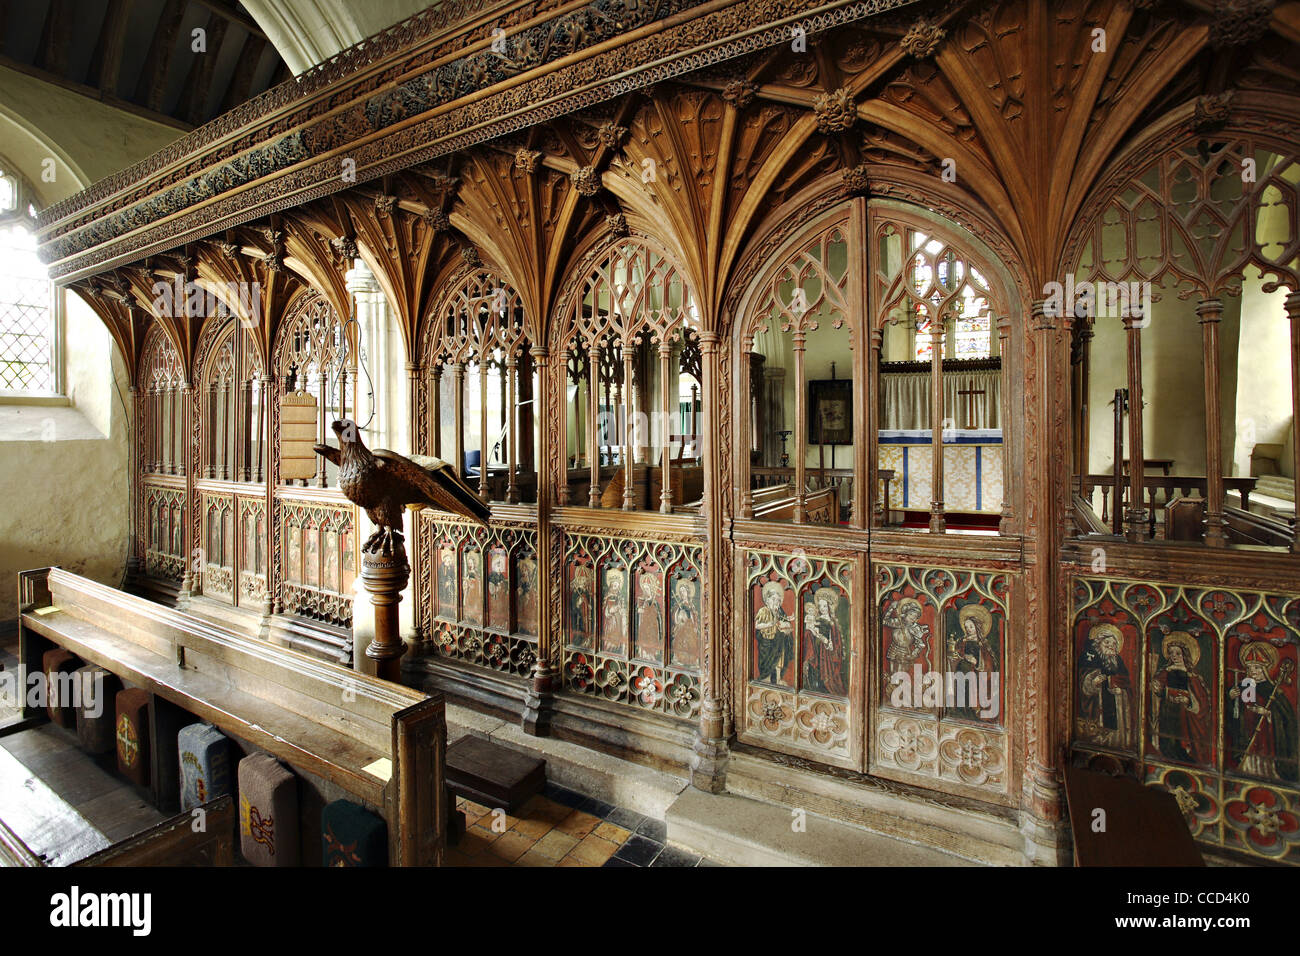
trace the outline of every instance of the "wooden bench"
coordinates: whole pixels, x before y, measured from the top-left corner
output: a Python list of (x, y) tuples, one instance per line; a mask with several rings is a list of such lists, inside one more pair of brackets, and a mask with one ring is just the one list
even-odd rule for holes
[[(208, 722), (230, 735), (269, 753), (298, 770), (333, 783), (360, 802), (377, 808), (389, 824), (389, 860), (395, 865), (441, 865), (448, 811), (445, 783), (446, 728), (444, 699), (338, 667), (54, 568), (24, 572), (19, 579), (20, 660), (28, 673), (40, 669), (41, 654), (53, 643)], [(40, 713), (34, 708), (24, 710), (24, 717), (35, 718)]]

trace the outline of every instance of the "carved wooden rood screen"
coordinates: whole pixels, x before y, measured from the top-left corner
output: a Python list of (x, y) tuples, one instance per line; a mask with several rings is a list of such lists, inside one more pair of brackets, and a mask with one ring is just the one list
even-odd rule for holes
[[(133, 375), (135, 436), (133, 587), (335, 661), (349, 662), (361, 516), (337, 491), (331, 465), (285, 454), (285, 423), (325, 438), (331, 420), (369, 414), (395, 448), (447, 459), (493, 511), (487, 528), (425, 509), (411, 519), (410, 647), (402, 677), (546, 732), (680, 773), (704, 790), (816, 795), (823, 811), (926, 842), (937, 828), (974, 860), (1064, 862), (1062, 759), (1102, 767), (1176, 794), (1190, 829), (1209, 853), (1297, 864), (1300, 805), (1296, 655), (1300, 637), (1300, 535), (1294, 517), (1300, 403), (1300, 107), (1294, 29), (1263, 4), (830, 1), (816, 9), (779, 2), (515, 4), (491, 18), (470, 0), (432, 8), (193, 132), (165, 151), (42, 213), (42, 255), (106, 322)], [(160, 309), (153, 283), (181, 281), (224, 293), (225, 309)], [(1140, 289), (1118, 313), (1075, 293), (1083, 283)], [(933, 824), (898, 819), (895, 799), (924, 801)], [(1091, 52), (1096, 28), (1108, 31), (1111, 54)], [(1242, 701), (1246, 677), (1266, 700)]]

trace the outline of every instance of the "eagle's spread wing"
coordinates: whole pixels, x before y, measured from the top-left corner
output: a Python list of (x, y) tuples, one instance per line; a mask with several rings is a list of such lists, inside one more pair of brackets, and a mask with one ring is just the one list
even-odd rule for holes
[(420, 456), (417, 461), (386, 449), (376, 449), (373, 453), (384, 473), (392, 480), (403, 483), (410, 490), (403, 504), (426, 504), (456, 514), (472, 518), (486, 525), (490, 512), (488, 506), (456, 474), (451, 464), (438, 459)]
[(313, 449), (315, 453), (322, 456), (337, 466), (341, 463), (341, 453), (340, 449), (323, 444), (314, 444)]

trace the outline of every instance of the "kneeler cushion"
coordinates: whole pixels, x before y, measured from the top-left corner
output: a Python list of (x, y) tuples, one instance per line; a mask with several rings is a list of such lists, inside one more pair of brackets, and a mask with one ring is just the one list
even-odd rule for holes
[(180, 807), (182, 811), (188, 811), (229, 793), (231, 788), (229, 742), (224, 734), (208, 723), (189, 724), (178, 732), (180, 775)]
[(251, 865), (272, 867), (291, 867), (299, 865), (299, 833), (297, 781), (293, 773), (268, 754), (259, 753), (246, 756), (238, 765), (241, 847), (241, 853)]
[(117, 763), (119, 771), (138, 787), (147, 789), (151, 786), (150, 767), (149, 712), (151, 694), (143, 689), (125, 689), (116, 694), (116, 715), (115, 719), (116, 735)]
[(382, 817), (351, 801), (337, 800), (325, 806), (322, 815), (322, 863), (329, 867), (375, 867), (386, 866), (388, 862), (387, 824)]
[(120, 683), (115, 675), (93, 664), (87, 664), (76, 671), (76, 677), (81, 689), (81, 701), (76, 713), (76, 726), (80, 747), (86, 752), (92, 754), (105, 754), (115, 750), (115, 696), (120, 687)]
[(43, 653), (42, 666), (46, 681), (46, 709), (50, 720), (59, 726), (73, 730), (76, 725), (76, 709), (73, 702), (76, 698), (68, 699), (68, 694), (73, 692), (71, 679), (60, 679), (59, 675), (72, 675), (83, 663), (70, 652), (60, 647)]

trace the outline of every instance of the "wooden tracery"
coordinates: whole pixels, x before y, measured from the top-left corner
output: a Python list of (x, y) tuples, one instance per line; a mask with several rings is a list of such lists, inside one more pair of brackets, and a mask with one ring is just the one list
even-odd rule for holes
[[(535, 499), (534, 423), (532, 346), (535, 336), (519, 293), (506, 281), (489, 270), (472, 267), (453, 278), (429, 320), (420, 353), (428, 376), (428, 452), (439, 458), (445, 457), (442, 422), (444, 389), (453, 407), (453, 427), (449, 450), (460, 473), (477, 488), (484, 501), (494, 498), (511, 503)], [(477, 429), (479, 437), (477, 470), (467, 468), (466, 385), (468, 378), (477, 378), (479, 403)], [(494, 496), (490, 476), (493, 457), (504, 465), (505, 478)], [(490, 379), (497, 379), (499, 417), (490, 422)]]

